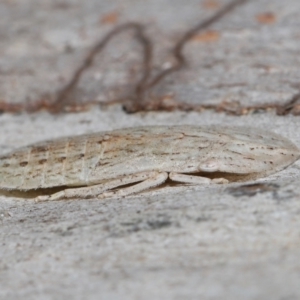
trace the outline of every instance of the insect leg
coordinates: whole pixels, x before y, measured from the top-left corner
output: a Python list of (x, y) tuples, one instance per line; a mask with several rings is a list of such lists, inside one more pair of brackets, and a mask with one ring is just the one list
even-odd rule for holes
[[(156, 178), (157, 175), (163, 173), (155, 172), (143, 172), (141, 173), (133, 174), (120, 178), (109, 181), (103, 183), (87, 186), (85, 187), (71, 188), (60, 191), (51, 195), (45, 195), (37, 197), (37, 201), (42, 201), (57, 200), (69, 198), (86, 198), (95, 197), (99, 195), (108, 190), (113, 189), (117, 187), (141, 181), (146, 183), (148, 179)], [(124, 190), (129, 189), (135, 186), (127, 188), (121, 189)], [(154, 185), (153, 186), (161, 184), (160, 182)], [(110, 192), (114, 194), (116, 192)], [(148, 187), (142, 188), (147, 189)]]
[(125, 196), (137, 193), (142, 191), (159, 185), (163, 183), (167, 180), (168, 176), (168, 172), (156, 172), (152, 171), (154, 172), (148, 172), (148, 174), (147, 179), (135, 185), (125, 188), (120, 189), (116, 191), (106, 192), (98, 196), (99, 199), (104, 198), (112, 196)]
[(224, 178), (220, 178), (212, 179), (205, 177), (198, 176), (192, 175), (183, 174), (171, 172), (169, 175), (169, 178), (174, 181), (185, 183), (194, 184), (201, 184), (220, 183), (228, 183), (228, 180)]

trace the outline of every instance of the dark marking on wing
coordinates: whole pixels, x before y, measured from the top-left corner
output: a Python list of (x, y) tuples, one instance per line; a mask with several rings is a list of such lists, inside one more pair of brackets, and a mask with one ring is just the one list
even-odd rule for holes
[(35, 146), (37, 147), (33, 147), (31, 150), (31, 153), (37, 153), (44, 152), (48, 151), (48, 147), (44, 146)]
[(47, 162), (47, 159), (42, 159), (38, 161), (39, 164), (43, 164)]

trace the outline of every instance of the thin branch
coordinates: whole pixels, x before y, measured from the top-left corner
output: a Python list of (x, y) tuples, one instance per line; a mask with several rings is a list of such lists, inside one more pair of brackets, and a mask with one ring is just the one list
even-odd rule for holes
[(176, 71), (180, 70), (184, 66), (186, 62), (186, 58), (185, 58), (183, 53), (183, 49), (186, 43), (198, 33), (198, 32), (207, 28), (221, 19), (225, 16), (230, 13), (238, 6), (244, 4), (250, 0), (236, 0), (231, 2), (227, 5), (222, 8), (215, 14), (206, 20), (202, 21), (194, 27), (186, 32), (179, 40), (175, 45), (172, 51), (173, 55), (177, 62), (174, 66), (170, 68), (163, 71), (159, 74), (148, 84), (148, 88), (152, 87), (159, 83), (163, 78)]
[(61, 111), (61, 110), (65, 105), (70, 94), (74, 89), (77, 85), (82, 75), (88, 68), (92, 66), (95, 56), (100, 53), (103, 49), (109, 42), (112, 38), (126, 30), (135, 30), (137, 38), (143, 47), (143, 65), (142, 78), (138, 83), (136, 88), (136, 92), (140, 93), (149, 77), (151, 69), (152, 53), (152, 49), (151, 42), (144, 33), (144, 29), (143, 25), (136, 23), (128, 23), (117, 27), (111, 31), (103, 38), (92, 48), (87, 56), (79, 68), (75, 72), (69, 83), (59, 92), (54, 104), (57, 111)]

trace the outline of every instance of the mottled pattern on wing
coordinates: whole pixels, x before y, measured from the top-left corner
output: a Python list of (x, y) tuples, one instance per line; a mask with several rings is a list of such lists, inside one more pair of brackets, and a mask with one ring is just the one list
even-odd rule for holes
[(218, 153), (218, 157), (220, 164), (220, 171), (239, 174), (254, 173), (259, 174), (254, 177), (265, 176), (279, 171), (298, 159), (300, 155), (299, 149), (289, 140), (281, 136), (271, 132), (259, 129), (243, 127), (224, 127), (221, 131), (219, 127), (213, 127), (216, 133), (221, 132), (231, 138), (230, 142), (226, 144), (222, 151), (211, 151), (214, 153)]
[(207, 127), (189, 126), (155, 126), (131, 128), (64, 138), (37, 144), (19, 149), (7, 155), (0, 157), (0, 188), (25, 190), (61, 186), (78, 186), (91, 185), (146, 171), (155, 171), (185, 173), (199, 173), (199, 167), (211, 162), (215, 163), (218, 167), (218, 172), (223, 172), (237, 174), (253, 174), (252, 178), (273, 173), (284, 168), (299, 158), (299, 149), (288, 140), (275, 134), (261, 130), (241, 127), (225, 127), (215, 126)]

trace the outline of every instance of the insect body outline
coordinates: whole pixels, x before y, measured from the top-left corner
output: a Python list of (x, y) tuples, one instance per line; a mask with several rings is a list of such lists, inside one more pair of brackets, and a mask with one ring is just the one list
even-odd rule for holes
[(40, 196), (39, 200), (54, 200), (63, 198), (84, 197), (95, 197), (104, 198), (114, 195), (124, 196), (137, 193), (162, 184), (168, 179), (177, 182), (195, 184), (224, 183), (235, 181), (243, 181), (267, 176), (285, 168), (300, 157), (300, 150), (289, 140), (272, 132), (246, 127), (203, 126), (176, 125), (174, 126), (155, 126), (135, 127), (63, 138), (43, 142), (20, 148), (6, 155), (0, 156), (0, 189), (13, 190), (26, 190), (62, 187), (66, 189), (51, 195)]

